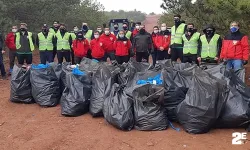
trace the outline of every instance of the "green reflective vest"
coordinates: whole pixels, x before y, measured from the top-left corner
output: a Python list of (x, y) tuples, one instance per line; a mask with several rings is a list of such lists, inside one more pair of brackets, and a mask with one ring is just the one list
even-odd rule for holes
[[(32, 33), (30, 32), (28, 32), (28, 37), (31, 51), (34, 51), (35, 48), (34, 45), (32, 38)], [(20, 39), (20, 32), (17, 32), (16, 35), (16, 44), (15, 42), (17, 50), (21, 48)]]
[(177, 31), (174, 25), (171, 29), (171, 45), (174, 44), (182, 44), (182, 37), (185, 31), (185, 28), (186, 24), (182, 23), (178, 26)]
[(70, 35), (70, 33), (66, 32), (63, 38), (60, 32), (58, 32), (56, 33), (57, 41), (57, 50), (70, 50), (71, 49), (69, 41)]
[[(132, 32), (131, 31), (127, 31), (125, 37), (126, 35), (126, 38), (130, 39), (132, 35)], [(118, 33), (116, 37), (118, 38), (118, 34), (119, 35)], [(113, 34), (114, 34), (114, 32), (110, 32)]]
[(73, 33), (70, 33), (70, 34), (72, 38), (72, 40), (75, 40), (76, 39), (76, 35), (73, 31)]
[(39, 33), (38, 34), (39, 46), (39, 50), (42, 51), (49, 50), (47, 51), (52, 51), (53, 49), (53, 36), (55, 36), (51, 33), (48, 33), (48, 35), (46, 38), (42, 32), (41, 32)]
[(201, 58), (215, 58), (217, 55), (217, 51), (218, 41), (220, 37), (220, 35), (216, 34), (214, 34), (214, 35), (210, 41), (209, 44), (205, 35), (202, 35), (200, 38), (202, 44), (201, 51)]
[(195, 32), (190, 39), (189, 41), (184, 34), (182, 37), (184, 42), (183, 50), (183, 54), (190, 54), (188, 53), (193, 54), (197, 54), (198, 50), (198, 41), (200, 37), (200, 33), (196, 32)]
[(49, 31), (51, 33), (55, 36), (57, 32), (54, 32), (56, 31), (52, 28), (50, 28)]
[(85, 38), (90, 42), (92, 37), (93, 31), (94, 30), (87, 30), (89, 31), (85, 34)]

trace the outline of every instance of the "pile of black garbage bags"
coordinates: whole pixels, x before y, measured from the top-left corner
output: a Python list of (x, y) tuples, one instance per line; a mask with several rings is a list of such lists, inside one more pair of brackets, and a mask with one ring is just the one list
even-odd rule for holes
[(109, 63), (97, 62), (97, 61), (84, 58), (80, 65), (72, 65), (69, 63), (40, 65), (32, 65), (30, 69), (22, 66), (15, 66), (11, 78), (11, 93), (10, 98), (11, 102), (20, 103), (36, 103), (43, 107), (52, 107), (61, 104), (61, 115), (74, 117), (89, 113), (94, 117), (104, 117), (107, 122), (120, 130), (129, 131), (134, 128), (138, 130), (149, 131), (166, 130), (172, 122), (179, 122), (186, 132), (196, 134), (206, 133), (213, 128), (249, 128), (250, 120), (250, 89), (244, 84), (242, 76), (243, 69), (241, 73), (236, 73), (230, 70), (226, 70), (224, 65), (211, 66), (202, 68), (195, 65), (179, 63), (173, 63), (167, 60), (158, 62), (155, 66), (145, 63), (139, 63), (132, 60), (128, 64), (119, 65), (115, 62)]

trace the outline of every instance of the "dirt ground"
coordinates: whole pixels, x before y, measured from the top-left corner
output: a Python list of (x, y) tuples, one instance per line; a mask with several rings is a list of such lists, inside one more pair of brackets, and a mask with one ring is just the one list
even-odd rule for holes
[[(178, 132), (169, 127), (166, 131), (146, 132), (133, 130), (129, 132), (124, 132), (116, 129), (110, 125), (102, 118), (93, 118), (88, 114), (74, 118), (63, 117), (60, 113), (60, 106), (52, 108), (42, 108), (35, 104), (28, 105), (22, 104), (17, 104), (9, 102), (10, 92), (10, 80), (6, 81), (0, 81), (0, 150), (178, 150), (182, 149), (193, 150), (235, 150), (250, 150), (250, 133), (247, 134), (248, 140), (245, 144), (238, 146), (232, 146), (232, 132), (245, 132), (244, 129), (215, 129), (206, 134), (194, 135), (186, 133), (183, 129), (179, 132)], [(38, 63), (38, 55), (35, 55), (34, 61)], [(180, 127), (177, 123), (173, 125)], [(8, 68), (8, 64), (6, 64), (6, 68)]]

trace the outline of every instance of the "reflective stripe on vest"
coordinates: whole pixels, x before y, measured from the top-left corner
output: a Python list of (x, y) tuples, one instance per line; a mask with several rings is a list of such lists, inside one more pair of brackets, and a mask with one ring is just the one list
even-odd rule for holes
[(42, 51), (46, 50), (51, 51), (53, 50), (53, 36), (55, 36), (51, 33), (48, 33), (47, 39), (41, 31), (38, 35), (39, 43), (39, 50)]
[(63, 38), (60, 32), (58, 32), (56, 33), (57, 41), (57, 50), (70, 50), (69, 37), (70, 39), (70, 33), (66, 32)]
[(85, 34), (85, 38), (90, 42), (92, 37), (93, 31), (94, 30), (87, 30), (89, 31)]
[(185, 31), (185, 26), (187, 25), (183, 23), (179, 25), (177, 29), (177, 31), (174, 25), (171, 29), (171, 45), (174, 44), (182, 44), (182, 37)]
[(200, 38), (202, 44), (201, 53), (201, 58), (215, 58), (217, 55), (217, 51), (218, 41), (220, 37), (220, 35), (216, 34), (212, 37), (212, 38), (209, 43), (208, 43), (207, 39), (205, 35), (202, 35)]
[(198, 42), (200, 35), (201, 34), (197, 32), (193, 34), (189, 41), (188, 40), (185, 35), (182, 36), (184, 43), (183, 50), (183, 54), (190, 54), (188, 53), (193, 54), (197, 54), (198, 50)]
[[(31, 51), (34, 51), (35, 48), (34, 45), (32, 38), (32, 33), (30, 32), (28, 32), (28, 38)], [(20, 39), (20, 32), (17, 32), (16, 35), (16, 44), (15, 42), (17, 50), (21, 48)]]
[(72, 40), (75, 40), (76, 38), (76, 34), (74, 33), (70, 33), (70, 34), (72, 38)]

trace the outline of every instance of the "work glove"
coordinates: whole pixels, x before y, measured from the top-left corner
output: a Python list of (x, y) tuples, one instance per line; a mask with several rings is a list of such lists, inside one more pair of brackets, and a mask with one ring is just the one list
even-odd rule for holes
[(247, 59), (246, 61), (245, 59), (243, 62), (243, 65), (247, 65), (248, 63)]

